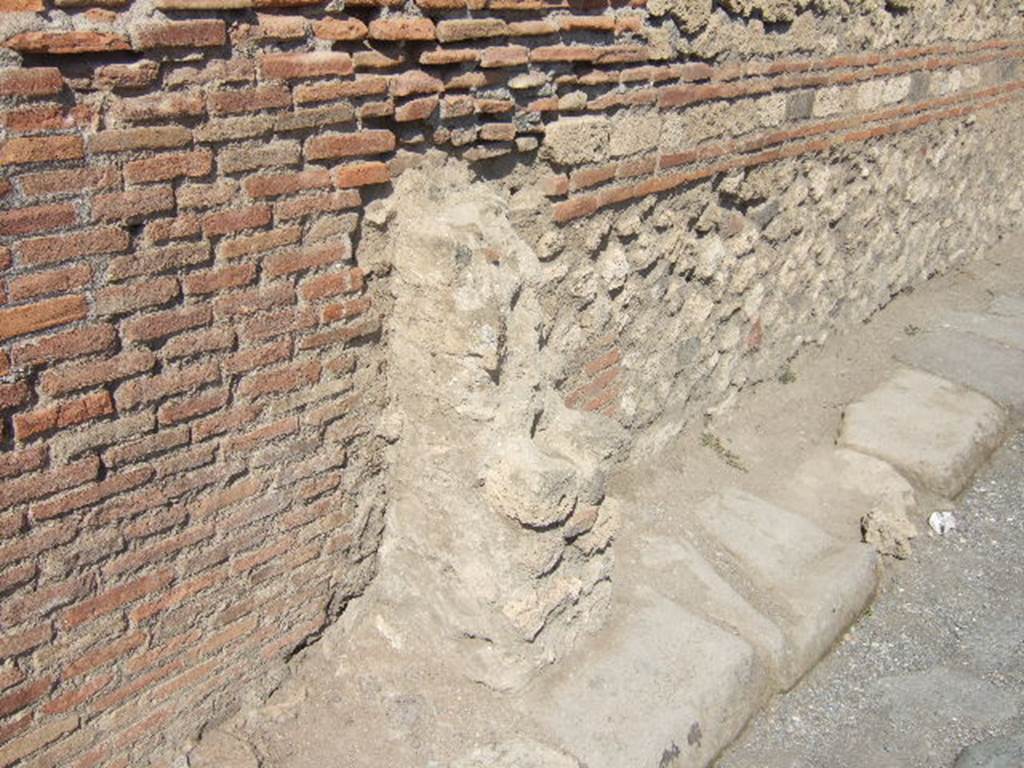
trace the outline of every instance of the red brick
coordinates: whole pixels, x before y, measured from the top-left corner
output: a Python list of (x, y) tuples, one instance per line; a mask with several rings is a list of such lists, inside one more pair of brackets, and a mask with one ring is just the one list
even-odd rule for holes
[(174, 178), (204, 176), (211, 171), (213, 156), (209, 150), (198, 150), (190, 152), (161, 155), (127, 163), (124, 168), (125, 180), (129, 183), (139, 183), (170, 180)]
[(245, 264), (236, 266), (221, 267), (216, 269), (191, 273), (185, 277), (183, 282), (186, 294), (207, 294), (251, 284), (256, 279), (256, 267), (252, 264)]
[(113, 588), (95, 597), (77, 604), (64, 612), (61, 623), (64, 628), (70, 629), (116, 610), (140, 598), (153, 593), (167, 586), (174, 578), (173, 571), (167, 569), (144, 576)]
[(435, 36), (435, 27), (433, 22), (427, 18), (410, 16), (390, 16), (373, 20), (369, 26), (369, 34), (371, 38), (380, 40), (395, 41), (413, 40), (418, 41), (433, 41)]
[(29, 196), (36, 196), (58, 194), (79, 194), (84, 191), (119, 186), (121, 179), (120, 171), (116, 167), (97, 167), (68, 170), (48, 171), (18, 176), (18, 183), (24, 193)]
[(336, 41), (345, 41), (360, 40), (366, 37), (368, 30), (366, 25), (358, 19), (354, 18), (339, 19), (333, 18), (327, 18), (313, 22), (314, 35), (321, 39)]
[(208, 262), (210, 258), (210, 245), (204, 241), (196, 243), (185, 243), (159, 248), (140, 250), (129, 256), (119, 257), (110, 261), (107, 268), (107, 278), (112, 282), (122, 281), (128, 278), (146, 275), (150, 276), (164, 272), (175, 272), (180, 269)]
[(209, 384), (220, 379), (220, 371), (215, 361), (206, 361), (187, 367), (176, 369), (166, 369), (160, 374), (132, 379), (120, 385), (114, 395), (119, 409), (128, 409)]
[(287, 307), (262, 314), (242, 324), (239, 329), (241, 338), (246, 341), (259, 341), (284, 335), (290, 336), (296, 332), (307, 330), (314, 327), (319, 323), (316, 313), (309, 307)]
[(0, 639), (0, 658), (10, 659), (50, 641), (53, 635), (53, 627), (48, 623), (40, 623), (39, 625), (19, 632), (11, 633), (5, 633)]
[(190, 21), (140, 24), (135, 28), (134, 41), (137, 48), (144, 50), (156, 48), (169, 48), (184, 47), (188, 48), (207, 47), (217, 47), (225, 44), (226, 40), (225, 22), (221, 20), (194, 20)]
[(86, 264), (49, 271), (32, 273), (10, 280), (8, 284), (9, 301), (21, 301), (55, 293), (67, 293), (85, 286), (92, 280), (92, 268)]
[(0, 310), (0, 340), (7, 339), (83, 319), (88, 312), (88, 306), (83, 296), (66, 296), (42, 301), (29, 305)]
[(150, 186), (143, 189), (131, 190), (124, 192), (107, 193), (94, 196), (92, 200), (93, 219), (100, 221), (135, 221), (150, 216), (155, 213), (173, 210), (175, 206), (173, 189), (169, 186)]
[(38, 13), (44, 11), (44, 6), (41, 0), (3, 0), (0, 3), (0, 13)]
[(218, 257), (229, 259), (260, 253), (279, 247), (297, 243), (301, 237), (301, 228), (296, 226), (288, 226), (284, 227), (277, 227), (270, 231), (258, 233), (253, 235), (238, 237), (220, 242), (217, 249)]
[(56, 396), (129, 377), (152, 369), (157, 361), (150, 350), (134, 350), (121, 353), (115, 357), (98, 361), (73, 364), (45, 370), (41, 375), (40, 384), (43, 392), (51, 396)]
[(203, 232), (208, 237), (229, 234), (248, 229), (257, 228), (270, 223), (271, 219), (271, 210), (269, 206), (263, 205), (255, 205), (247, 208), (237, 209), (209, 214), (203, 218)]
[(268, 257), (264, 260), (264, 271), (267, 277), (277, 277), (320, 267), (343, 263), (351, 257), (351, 249), (347, 242), (343, 245), (326, 245), (287, 251)]
[(362, 314), (370, 308), (370, 299), (367, 297), (362, 297), (357, 299), (331, 304), (324, 307), (322, 315), (324, 323), (330, 323), (351, 318)]
[(258, 416), (261, 408), (250, 405), (245, 406), (236, 406), (230, 410), (219, 413), (196, 422), (192, 424), (193, 442), (199, 442), (222, 433), (228, 432), (253, 422)]
[(264, 288), (257, 288), (236, 292), (228, 295), (217, 297), (214, 302), (215, 313), (219, 316), (247, 315), (266, 310), (273, 307), (295, 303), (294, 289), (289, 285), (283, 285), (279, 284)]
[(84, 154), (84, 144), (80, 136), (71, 135), (23, 137), (10, 139), (0, 147), (0, 165), (11, 165), (83, 158)]
[(304, 281), (300, 289), (301, 296), (308, 301), (312, 301), (348, 293), (355, 293), (362, 290), (362, 271), (358, 266), (338, 272), (317, 275)]
[(589, 62), (598, 59), (602, 53), (602, 49), (598, 47), (585, 46), (553, 45), (551, 46), (543, 46), (533, 49), (530, 54), (530, 61), (539, 63), (562, 62)]
[(32, 390), (27, 381), (21, 381), (12, 383), (0, 383), (0, 410), (7, 410), (25, 404), (31, 399)]
[(486, 47), (481, 53), (480, 64), (483, 68), (520, 66), (528, 63), (529, 51), (525, 46)]
[(0, 212), (0, 236), (24, 235), (67, 227), (75, 223), (77, 216), (74, 206), (70, 204), (52, 204), (17, 209)]
[(208, 106), (213, 114), (228, 114), (290, 107), (292, 102), (290, 91), (284, 86), (272, 84), (251, 88), (247, 88), (236, 90), (224, 90), (211, 93), (208, 98)]
[(395, 113), (395, 118), (396, 122), (408, 122), (428, 119), (436, 112), (440, 99), (436, 96), (431, 96), (412, 100), (403, 104), (396, 108)]
[(25, 685), (7, 694), (0, 697), (0, 717), (6, 717), (23, 709), (36, 702), (52, 690), (55, 680), (51, 677), (47, 677)]
[(505, 22), (499, 19), (491, 18), (481, 18), (479, 19), (459, 19), (442, 21), (438, 23), (436, 33), (437, 39), (445, 43), (500, 36), (508, 34), (508, 28)]
[(22, 502), (35, 500), (82, 484), (96, 478), (99, 470), (98, 460), (93, 456), (75, 463), (66, 465), (46, 472), (23, 475), (0, 486), (0, 504), (5, 507), (11, 507)]
[(56, 582), (51, 580), (44, 584), (38, 585), (34, 591), (24, 591), (4, 601), (0, 609), (0, 615), (6, 626), (16, 626), (33, 619), (37, 622), (46, 614), (89, 593), (94, 588), (94, 578), (89, 574)]
[(226, 442), (225, 449), (228, 453), (248, 453), (258, 446), (284, 436), (292, 434), (298, 431), (298, 419), (294, 416), (289, 416), (241, 435), (237, 435)]
[(145, 225), (144, 234), (144, 240), (151, 243), (162, 243), (170, 241), (195, 237), (201, 233), (201, 223), (199, 217), (191, 213), (183, 213), (174, 218), (161, 219), (149, 222)]
[(243, 373), (289, 359), (292, 353), (292, 345), (290, 339), (286, 338), (263, 346), (241, 350), (230, 357), (223, 364), (224, 372), (231, 375)]
[(350, 55), (343, 52), (320, 51), (304, 53), (279, 53), (262, 55), (260, 62), (260, 72), (265, 79), (279, 79), (286, 80), (333, 76), (343, 76), (353, 73), (353, 63)]
[(489, 123), (480, 126), (479, 138), (484, 141), (513, 141), (516, 135), (516, 128), (514, 124), (510, 123)]
[(102, 315), (130, 313), (148, 307), (167, 303), (179, 296), (179, 288), (177, 280), (171, 277), (163, 277), (144, 282), (107, 287), (95, 292), (95, 308), (97, 313)]
[(38, 446), (18, 451), (6, 451), (0, 454), (0, 478), (4, 479), (30, 472), (43, 467), (47, 461), (48, 451), (45, 445)]
[(41, 363), (51, 363), (84, 355), (112, 350), (116, 340), (116, 332), (112, 326), (105, 324), (98, 324), (62, 332), (15, 346), (11, 353), (16, 365), (23, 366)]
[(243, 397), (255, 398), (268, 394), (277, 394), (294, 390), (304, 386), (311, 386), (320, 379), (321, 367), (318, 360), (303, 362), (277, 369), (250, 375), (242, 379), (238, 387), (238, 394)]
[(172, 93), (170, 94), (154, 94), (121, 101), (114, 106), (113, 113), (118, 119), (129, 122), (156, 120), (171, 122), (175, 119), (198, 116), (205, 113), (205, 102), (201, 96), (187, 93)]
[(87, 143), (89, 151), (93, 153), (108, 153), (149, 149), (179, 148), (192, 142), (192, 134), (188, 129), (180, 126), (156, 126), (148, 127), (104, 130), (90, 136)]
[(77, 688), (69, 690), (54, 698), (43, 707), (43, 712), (47, 714), (62, 714), (73, 709), (87, 701), (100, 691), (107, 687), (115, 678), (114, 673), (108, 672), (94, 677), (88, 682)]
[(305, 217), (311, 214), (333, 212), (359, 207), (361, 203), (359, 190), (349, 189), (329, 193), (309, 194), (280, 201), (275, 204), (275, 214), (279, 220), (287, 220)]
[(243, 183), (244, 190), (250, 197), (273, 197), (313, 189), (320, 189), (329, 187), (331, 183), (329, 172), (325, 169), (315, 168), (304, 171), (261, 175), (247, 177)]
[(345, 188), (358, 187), (386, 183), (390, 180), (390, 172), (387, 164), (380, 162), (365, 162), (346, 165), (334, 169), (334, 180), (337, 187)]
[(45, 720), (43, 725), (38, 725), (25, 735), (8, 741), (0, 746), (0, 764), (11, 765), (23, 758), (28, 756), (79, 728), (79, 716), (68, 716), (58, 719)]
[(184, 421), (190, 420), (222, 408), (227, 404), (229, 396), (227, 388), (202, 393), (193, 397), (181, 400), (164, 403), (158, 408), (158, 420), (161, 425), (172, 425)]
[(162, 353), (167, 360), (175, 360), (211, 352), (223, 351), (233, 348), (236, 340), (236, 333), (230, 328), (213, 328), (175, 336), (162, 347)]
[(40, 68), (10, 69), (0, 70), (0, 96), (33, 96), (54, 95), (60, 93), (63, 88), (63, 79), (59, 69), (50, 67)]
[(22, 241), (17, 245), (21, 263), (24, 267), (61, 262), (88, 256), (123, 251), (129, 247), (130, 239), (126, 232), (116, 227), (104, 226), (72, 232), (67, 234), (49, 236)]
[(155, 81), (159, 73), (159, 63), (152, 61), (145, 60), (130, 64), (111, 64), (98, 67), (94, 75), (94, 84), (100, 88), (123, 89), (141, 89), (149, 86)]
[(301, 104), (384, 94), (388, 89), (388, 78), (372, 75), (359, 77), (352, 81), (336, 83), (329, 82), (304, 85), (298, 85), (294, 90), (296, 104)]
[(423, 65), (438, 66), (475, 62), (479, 61), (480, 55), (479, 51), (471, 49), (455, 50), (436, 49), (422, 53), (419, 58), (419, 63)]
[(306, 141), (305, 148), (306, 157), (311, 160), (315, 160), (387, 153), (393, 151), (396, 145), (395, 136), (390, 130), (368, 130), (347, 134), (329, 134), (312, 137)]
[(6, 40), (3, 46), (28, 54), (77, 54), (122, 51), (131, 50), (131, 45), (126, 37), (117, 34), (95, 31), (80, 30), (76, 31), (46, 32), (48, 31), (24, 32)]
[(44, 433), (73, 426), (105, 416), (113, 414), (113, 403), (108, 392), (104, 390), (72, 400), (61, 402), (24, 413), (15, 414), (13, 421), (16, 439), (23, 441)]
[(134, 316), (127, 320), (122, 327), (122, 333), (128, 341), (150, 341), (179, 333), (186, 330), (209, 324), (212, 320), (212, 308), (206, 304), (184, 307), (180, 307), (170, 310)]
[(444, 91), (444, 83), (439, 79), (419, 70), (412, 70), (403, 73), (396, 78), (392, 85), (392, 92), (394, 96), (399, 97), (421, 94), (438, 93)]

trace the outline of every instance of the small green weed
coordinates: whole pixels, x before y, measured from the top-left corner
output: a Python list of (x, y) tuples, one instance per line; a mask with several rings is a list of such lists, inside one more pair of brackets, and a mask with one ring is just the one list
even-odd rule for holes
[(709, 431), (705, 431), (702, 435), (702, 445), (710, 449), (714, 452), (728, 465), (746, 473), (748, 469), (739, 456), (725, 445), (718, 436)]

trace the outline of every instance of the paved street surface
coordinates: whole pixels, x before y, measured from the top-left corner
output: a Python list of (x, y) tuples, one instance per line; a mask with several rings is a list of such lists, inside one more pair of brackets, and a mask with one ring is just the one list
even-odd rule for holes
[(721, 768), (937, 768), (1022, 768), (1024, 764), (1024, 435), (1019, 434), (998, 451), (967, 492), (954, 504), (958, 529), (939, 538), (922, 523), (911, 558), (903, 562), (885, 559), (886, 574), (878, 601), (829, 656), (788, 694), (777, 698), (751, 725), (742, 739), (716, 764)]

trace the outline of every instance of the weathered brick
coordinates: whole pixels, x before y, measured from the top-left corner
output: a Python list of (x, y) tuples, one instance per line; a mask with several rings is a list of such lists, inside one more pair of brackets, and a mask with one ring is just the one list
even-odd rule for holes
[(279, 140), (270, 142), (251, 142), (221, 149), (218, 155), (220, 170), (225, 173), (233, 173), (275, 166), (284, 166), (297, 164), (301, 157), (301, 149), (298, 141)]
[(211, 120), (196, 128), (193, 133), (196, 142), (217, 142), (248, 138), (259, 136), (269, 133), (274, 125), (275, 117), (271, 115), (241, 115)]
[(344, 76), (352, 73), (354, 68), (351, 56), (345, 52), (319, 51), (304, 53), (279, 53), (263, 55), (260, 60), (260, 72), (264, 78), (285, 80), (302, 79), (330, 76)]
[(94, 84), (101, 88), (121, 89), (130, 90), (146, 88), (155, 81), (159, 73), (159, 64), (152, 61), (145, 60), (129, 64), (110, 64), (101, 66), (96, 69), (94, 76)]
[(173, 581), (173, 571), (166, 569), (136, 579), (115, 587), (88, 600), (78, 603), (65, 611), (60, 621), (65, 628), (73, 628), (116, 610), (140, 598), (153, 593), (165, 587)]
[(129, 183), (140, 183), (169, 180), (182, 177), (206, 176), (212, 168), (213, 156), (209, 150), (197, 150), (189, 152), (166, 154), (129, 162), (124, 167), (124, 178)]
[(192, 238), (200, 234), (201, 230), (201, 222), (199, 217), (192, 213), (186, 211), (173, 218), (168, 218), (149, 221), (144, 227), (144, 241), (151, 243), (158, 244), (176, 240)]
[(194, 117), (205, 113), (205, 103), (203, 97), (197, 94), (179, 93), (155, 94), (122, 100), (115, 105), (112, 113), (120, 120), (130, 122), (157, 120), (168, 122), (178, 118)]
[(152, 369), (157, 361), (150, 350), (134, 350), (121, 353), (115, 357), (99, 361), (76, 363), (46, 370), (41, 374), (40, 383), (43, 392), (51, 396), (56, 396), (129, 377)]
[(422, 94), (438, 93), (444, 91), (444, 82), (423, 71), (413, 70), (403, 73), (393, 80), (392, 90), (393, 96), (400, 97)]
[(239, 328), (239, 337), (246, 342), (258, 341), (292, 334), (310, 329), (318, 326), (318, 317), (311, 307), (288, 307), (263, 313), (258, 316), (244, 322)]
[(154, 474), (151, 467), (142, 467), (109, 475), (100, 482), (88, 485), (65, 494), (34, 504), (29, 513), (35, 523), (65, 515), (73, 511), (94, 505), (106, 499), (129, 491), (145, 484), (151, 480)]
[(301, 228), (296, 226), (284, 226), (268, 231), (221, 241), (218, 245), (217, 251), (218, 257), (232, 259), (264, 252), (283, 246), (295, 244), (301, 239), (302, 233)]
[(195, 243), (185, 243), (158, 248), (140, 249), (129, 255), (115, 258), (110, 261), (107, 268), (108, 281), (116, 282), (135, 277), (176, 271), (180, 269), (205, 263), (210, 260), (210, 245), (205, 241)]
[(310, 247), (282, 252), (268, 257), (264, 261), (264, 272), (269, 277), (276, 277), (325, 266), (342, 263), (351, 257), (351, 248), (347, 242), (341, 246), (334, 244), (316, 247)]
[(281, 340), (253, 348), (244, 349), (230, 356), (224, 363), (223, 367), (225, 374), (236, 375), (289, 359), (292, 353), (292, 345), (290, 339), (281, 339)]
[(252, 264), (242, 264), (242, 265), (222, 267), (215, 269), (191, 273), (184, 278), (183, 285), (187, 294), (205, 294), (214, 293), (251, 284), (256, 278), (256, 266)]
[(25, 366), (43, 363), (49, 364), (93, 353), (111, 351), (114, 347), (117, 337), (113, 326), (106, 324), (95, 324), (54, 334), (14, 346), (11, 355), (16, 365)]
[(247, 177), (242, 184), (246, 193), (252, 197), (274, 197), (314, 189), (321, 189), (329, 187), (331, 183), (330, 173), (326, 169), (315, 168), (308, 170), (284, 173), (268, 174)]
[(225, 387), (201, 393), (193, 397), (164, 403), (157, 409), (158, 420), (161, 425), (171, 425), (198, 417), (221, 409), (227, 404), (229, 397), (229, 392)]
[(0, 340), (12, 338), (48, 328), (67, 324), (85, 318), (88, 312), (88, 306), (84, 296), (66, 296), (37, 302), (33, 304), (5, 309), (0, 309)]
[(51, 204), (21, 208), (0, 212), (0, 236), (25, 235), (67, 227), (76, 223), (77, 215), (74, 206), (70, 204)]
[[(89, 105), (77, 105), (68, 107), (58, 104), (40, 104), (9, 110), (0, 117), (0, 121), (10, 132), (21, 133), (38, 133), (42, 131), (57, 131), (70, 128), (89, 129), (94, 127), (96, 119), (96, 109)], [(65, 152), (70, 152), (70, 148), (65, 148)], [(74, 155), (70, 159), (77, 159)]]
[(114, 468), (138, 462), (185, 445), (189, 442), (189, 431), (186, 426), (174, 429), (166, 429), (133, 441), (114, 446), (103, 452), (103, 460), (106, 465)]
[(162, 149), (182, 147), (190, 143), (192, 139), (191, 133), (187, 128), (176, 126), (149, 127), (105, 130), (91, 135), (87, 142), (89, 151), (93, 153), (107, 153), (149, 149)]
[(391, 131), (381, 129), (379, 130), (368, 130), (347, 134), (328, 134), (312, 137), (306, 141), (305, 154), (308, 159), (315, 160), (387, 153), (393, 151), (396, 145), (396, 139)]
[(135, 221), (150, 216), (155, 213), (171, 210), (176, 206), (172, 187), (161, 185), (123, 192), (106, 193), (94, 196), (92, 200), (93, 219), (100, 221)]
[(133, 36), (135, 47), (144, 50), (156, 48), (180, 48), (216, 47), (226, 44), (226, 31), (225, 22), (221, 20), (192, 20), (190, 21), (139, 24), (135, 27)]
[[(58, 492), (69, 489), (95, 479), (99, 470), (98, 460), (94, 457), (44, 472), (23, 475), (0, 486), (0, 502), (5, 507), (10, 507), (23, 502), (43, 498)], [(0, 640), (0, 648), (4, 644)]]
[(64, 82), (59, 69), (51, 67), (38, 67), (40, 68), (10, 69), (0, 70), (0, 96), (33, 96), (54, 95), (61, 92)]
[(275, 214), (279, 220), (288, 220), (305, 217), (311, 214), (333, 212), (359, 207), (362, 203), (358, 190), (350, 189), (328, 193), (310, 194), (278, 201), (274, 206)]
[(45, 445), (40, 445), (34, 447), (16, 451), (6, 451), (0, 455), (0, 478), (5, 479), (36, 470), (44, 466), (48, 456), (48, 451)]
[(34, 266), (61, 262), (92, 255), (112, 253), (127, 250), (130, 240), (126, 232), (116, 227), (104, 226), (71, 232), (67, 234), (50, 236), (20, 241), (18, 245), (19, 256), (22, 264)]
[(84, 154), (84, 144), (80, 136), (72, 135), (21, 137), (8, 139), (0, 148), (0, 165), (8, 165), (23, 164), (83, 158)]
[(323, 323), (330, 323), (352, 318), (366, 312), (370, 307), (370, 299), (367, 297), (360, 298), (336, 303), (325, 306), (322, 313)]
[(9, 741), (0, 747), (0, 765), (11, 765), (76, 730), (79, 726), (79, 718), (75, 716), (68, 716), (63, 718), (49, 720), (34, 728), (27, 734)]
[(386, 183), (390, 180), (390, 172), (387, 164), (380, 162), (351, 163), (334, 169), (334, 180), (336, 185), (341, 188), (358, 187)]
[(157, 375), (134, 378), (121, 384), (115, 392), (115, 400), (119, 409), (131, 409), (139, 405), (152, 402), (218, 381), (220, 377), (219, 368), (213, 360), (177, 369), (168, 369)]
[(432, 41), (435, 37), (435, 25), (429, 18), (410, 16), (388, 16), (373, 20), (369, 26), (369, 36), (374, 39), (390, 41), (402, 41), (406, 40), (423, 41)]
[(485, 68), (507, 67), (520, 66), (528, 63), (529, 51), (525, 46), (513, 46), (491, 47), (485, 49), (481, 52), (480, 65)]
[(17, 180), (25, 195), (34, 196), (65, 194), (79, 194), (84, 191), (114, 187), (119, 185), (121, 180), (120, 169), (111, 166), (40, 172), (21, 175)]
[[(122, 333), (128, 341), (150, 341), (179, 333), (186, 330), (209, 324), (212, 320), (212, 308), (208, 305), (196, 305), (135, 316), (128, 319), (122, 324)], [(185, 277), (186, 285), (189, 277)]]
[(396, 108), (395, 113), (395, 118), (396, 122), (408, 122), (429, 119), (437, 110), (439, 103), (439, 99), (436, 95), (412, 100), (403, 104)]
[(479, 19), (459, 19), (442, 21), (437, 24), (436, 35), (439, 41), (446, 43), (508, 35), (508, 29), (506, 24), (502, 19), (486, 18)]
[(274, 128), (275, 132), (284, 132), (310, 129), (351, 122), (355, 120), (355, 111), (348, 103), (311, 109), (302, 109), (281, 113), (275, 116)]
[(12, 383), (0, 383), (0, 410), (8, 410), (26, 404), (31, 398), (32, 390), (27, 381), (20, 381)]
[(209, 214), (203, 218), (203, 232), (208, 237), (228, 234), (263, 226), (270, 223), (271, 217), (271, 210), (269, 206), (263, 205), (254, 205), (246, 208), (213, 213)]
[(301, 104), (385, 94), (388, 90), (388, 78), (375, 75), (357, 77), (354, 81), (336, 83), (330, 82), (300, 85), (295, 88), (294, 94), (296, 104)]
[(180, 292), (177, 279), (172, 277), (163, 277), (148, 281), (116, 286), (108, 286), (96, 292), (95, 299), (95, 306), (97, 313), (102, 315), (123, 314), (154, 306), (165, 304), (178, 297)]
[(254, 398), (268, 394), (275, 394), (294, 390), (303, 386), (311, 386), (319, 380), (321, 369), (319, 361), (312, 360), (264, 372), (251, 374), (243, 379), (238, 387), (239, 396)]
[(212, 93), (208, 97), (208, 107), (213, 114), (228, 114), (291, 107), (291, 94), (287, 88), (280, 85), (273, 84), (250, 88), (246, 88), (235, 90), (224, 90)]
[(236, 336), (235, 332), (229, 328), (212, 328), (190, 333), (178, 335), (168, 341), (162, 349), (164, 357), (169, 360), (174, 360), (208, 353), (228, 350), (234, 347)]
[(5, 47), (27, 54), (77, 54), (122, 51), (131, 50), (131, 45), (127, 38), (118, 34), (97, 31), (79, 30), (73, 31), (51, 32), (47, 31), (25, 32), (7, 39), (4, 43)]
[(53, 688), (55, 680), (51, 677), (46, 677), (24, 685), (17, 689), (0, 697), (0, 717), (6, 717), (23, 709), (36, 702), (48, 693)]
[(59, 402), (26, 412), (15, 414), (13, 421), (16, 439), (26, 441), (40, 434), (61, 429), (113, 414), (113, 403), (108, 392), (104, 390), (71, 400)]
[(335, 272), (309, 277), (300, 284), (300, 294), (306, 301), (313, 301), (337, 295), (357, 292), (362, 290), (364, 284), (363, 271), (357, 267)]
[(340, 19), (336, 18), (327, 18), (314, 21), (313, 26), (314, 35), (321, 39), (336, 41), (345, 41), (360, 40), (366, 37), (368, 29), (365, 23), (355, 18)]

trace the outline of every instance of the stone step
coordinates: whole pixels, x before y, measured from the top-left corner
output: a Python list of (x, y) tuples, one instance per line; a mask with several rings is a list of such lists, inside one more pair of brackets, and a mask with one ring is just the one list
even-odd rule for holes
[(887, 381), (846, 408), (838, 439), (839, 446), (863, 452), (889, 462), (912, 482), (929, 491), (948, 498), (956, 496), (1004, 437), (1008, 424), (1008, 415), (1003, 409), (986, 397), (961, 385), (920, 370), (905, 368), (898, 371)]
[(981, 393), (1018, 414), (1024, 412), (1024, 322), (1021, 322), (1020, 347), (1008, 346), (1006, 342), (992, 340), (997, 334), (980, 334), (947, 328), (938, 329), (904, 341), (897, 346), (895, 356), (899, 361), (960, 384)]

